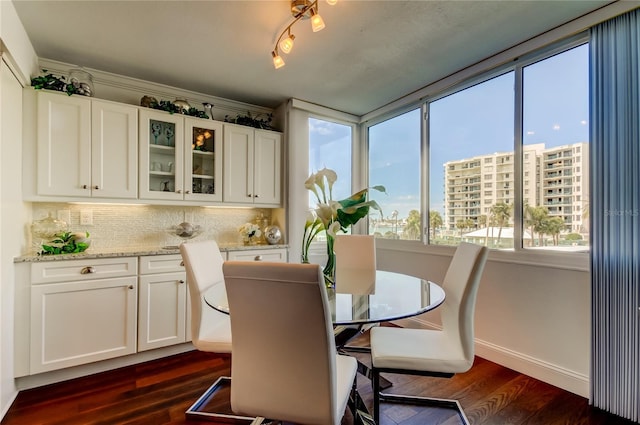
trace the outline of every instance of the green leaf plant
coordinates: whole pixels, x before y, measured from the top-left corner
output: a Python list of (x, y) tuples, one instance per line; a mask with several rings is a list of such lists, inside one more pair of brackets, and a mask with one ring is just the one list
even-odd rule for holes
[(40, 255), (49, 255), (66, 254), (79, 253), (84, 251), (89, 247), (89, 243), (80, 241), (76, 239), (82, 239), (86, 241), (86, 238), (89, 238), (89, 232), (82, 233), (79, 235), (76, 233), (65, 232), (56, 234), (56, 237), (47, 244), (43, 244)]

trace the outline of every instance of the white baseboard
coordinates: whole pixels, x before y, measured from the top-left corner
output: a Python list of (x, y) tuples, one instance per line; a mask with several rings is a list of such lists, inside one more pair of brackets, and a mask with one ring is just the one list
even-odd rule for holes
[(14, 391), (12, 395), (7, 401), (6, 405), (2, 406), (2, 410), (0, 412), (0, 420), (2, 420), (5, 416), (9, 410), (19, 393), (18, 390)]
[[(589, 398), (589, 376), (550, 363), (519, 352), (518, 352), (475, 338), (475, 351), (477, 356), (496, 363), (526, 375), (586, 398)], [(441, 329), (441, 325), (416, 318), (404, 319), (405, 320), (420, 327), (435, 329)]]
[(589, 376), (575, 372), (524, 354), (520, 353), (477, 339), (476, 338), (475, 343), (476, 355), (539, 380), (550, 384), (586, 398), (589, 398)]

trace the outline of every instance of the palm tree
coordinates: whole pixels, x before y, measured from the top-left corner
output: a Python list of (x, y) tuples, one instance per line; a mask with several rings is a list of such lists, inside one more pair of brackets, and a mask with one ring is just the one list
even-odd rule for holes
[(455, 225), (458, 230), (459, 230), (460, 234), (460, 236), (462, 235), (462, 231), (464, 226), (464, 220), (462, 219), (458, 219)]
[(496, 244), (499, 246), (500, 242), (502, 228), (508, 225), (509, 221), (511, 217), (512, 205), (504, 202), (500, 202), (491, 206), (490, 212), (492, 221), (499, 226), (499, 231)]
[(487, 226), (487, 216), (485, 215), (480, 215), (478, 218), (478, 226), (481, 226), (479, 227), (483, 228)]
[(432, 232), (432, 240), (435, 240), (436, 230), (439, 227), (443, 225), (443, 221), (442, 217), (439, 212), (434, 210), (430, 210), (429, 213), (429, 226)]
[(528, 228), (531, 234), (531, 246), (534, 246), (534, 236), (535, 232), (545, 227), (542, 223), (548, 220), (548, 208), (541, 206), (531, 206), (526, 203), (524, 207), (524, 211), (525, 219), (524, 217), (525, 224)]
[(556, 247), (559, 243), (559, 235), (561, 231), (565, 228), (564, 220), (560, 217), (553, 217), (548, 220), (547, 229), (548, 234), (552, 235), (554, 244)]
[(489, 217), (486, 215), (480, 215), (478, 218), (478, 223), (481, 227), (485, 227), (486, 228), (486, 232), (484, 246), (488, 246), (489, 235), (489, 231), (490, 225), (492, 225), (493, 220)]
[(421, 218), (419, 210), (410, 210), (406, 223), (403, 229), (403, 235), (406, 235), (406, 239), (415, 240), (419, 240), (421, 233)]

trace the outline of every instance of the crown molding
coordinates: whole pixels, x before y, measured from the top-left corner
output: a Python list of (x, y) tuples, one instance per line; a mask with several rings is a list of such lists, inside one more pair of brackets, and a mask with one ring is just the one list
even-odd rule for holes
[[(159, 100), (173, 100), (178, 98), (187, 100), (192, 106), (202, 110), (202, 104), (206, 102), (214, 105), (213, 113), (216, 120), (223, 120), (225, 115), (235, 118), (237, 114), (246, 114), (250, 111), (252, 115), (268, 114), (273, 113), (273, 109), (241, 102), (161, 84), (90, 68), (82, 68), (93, 76), (94, 88), (99, 98), (124, 103), (139, 105), (141, 96), (152, 96)], [(75, 65), (49, 59), (39, 58), (40, 68), (57, 75), (67, 75), (70, 69), (76, 67)]]

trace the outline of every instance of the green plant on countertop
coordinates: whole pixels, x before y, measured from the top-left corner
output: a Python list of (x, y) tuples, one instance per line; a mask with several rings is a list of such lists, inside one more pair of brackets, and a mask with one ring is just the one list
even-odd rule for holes
[(73, 84), (65, 82), (65, 77), (63, 76), (58, 77), (48, 72), (47, 70), (43, 69), (42, 72), (46, 75), (35, 77), (31, 79), (31, 84), (34, 89), (43, 89), (59, 91), (66, 92), (70, 96), (76, 93), (76, 88)]
[(49, 245), (43, 244), (40, 255), (47, 255), (64, 254), (79, 253), (85, 251), (89, 246), (88, 239), (90, 235), (89, 232), (79, 233), (64, 232), (62, 233), (56, 234), (56, 238), (50, 241)]
[(272, 129), (271, 124), (272, 118), (272, 114), (266, 114), (266, 118), (260, 118), (260, 114), (254, 118), (249, 110), (246, 115), (242, 115), (238, 114), (235, 118), (231, 118), (227, 115), (225, 116), (224, 121), (225, 122), (233, 123), (252, 127), (261, 129), (265, 129), (269, 130)]

